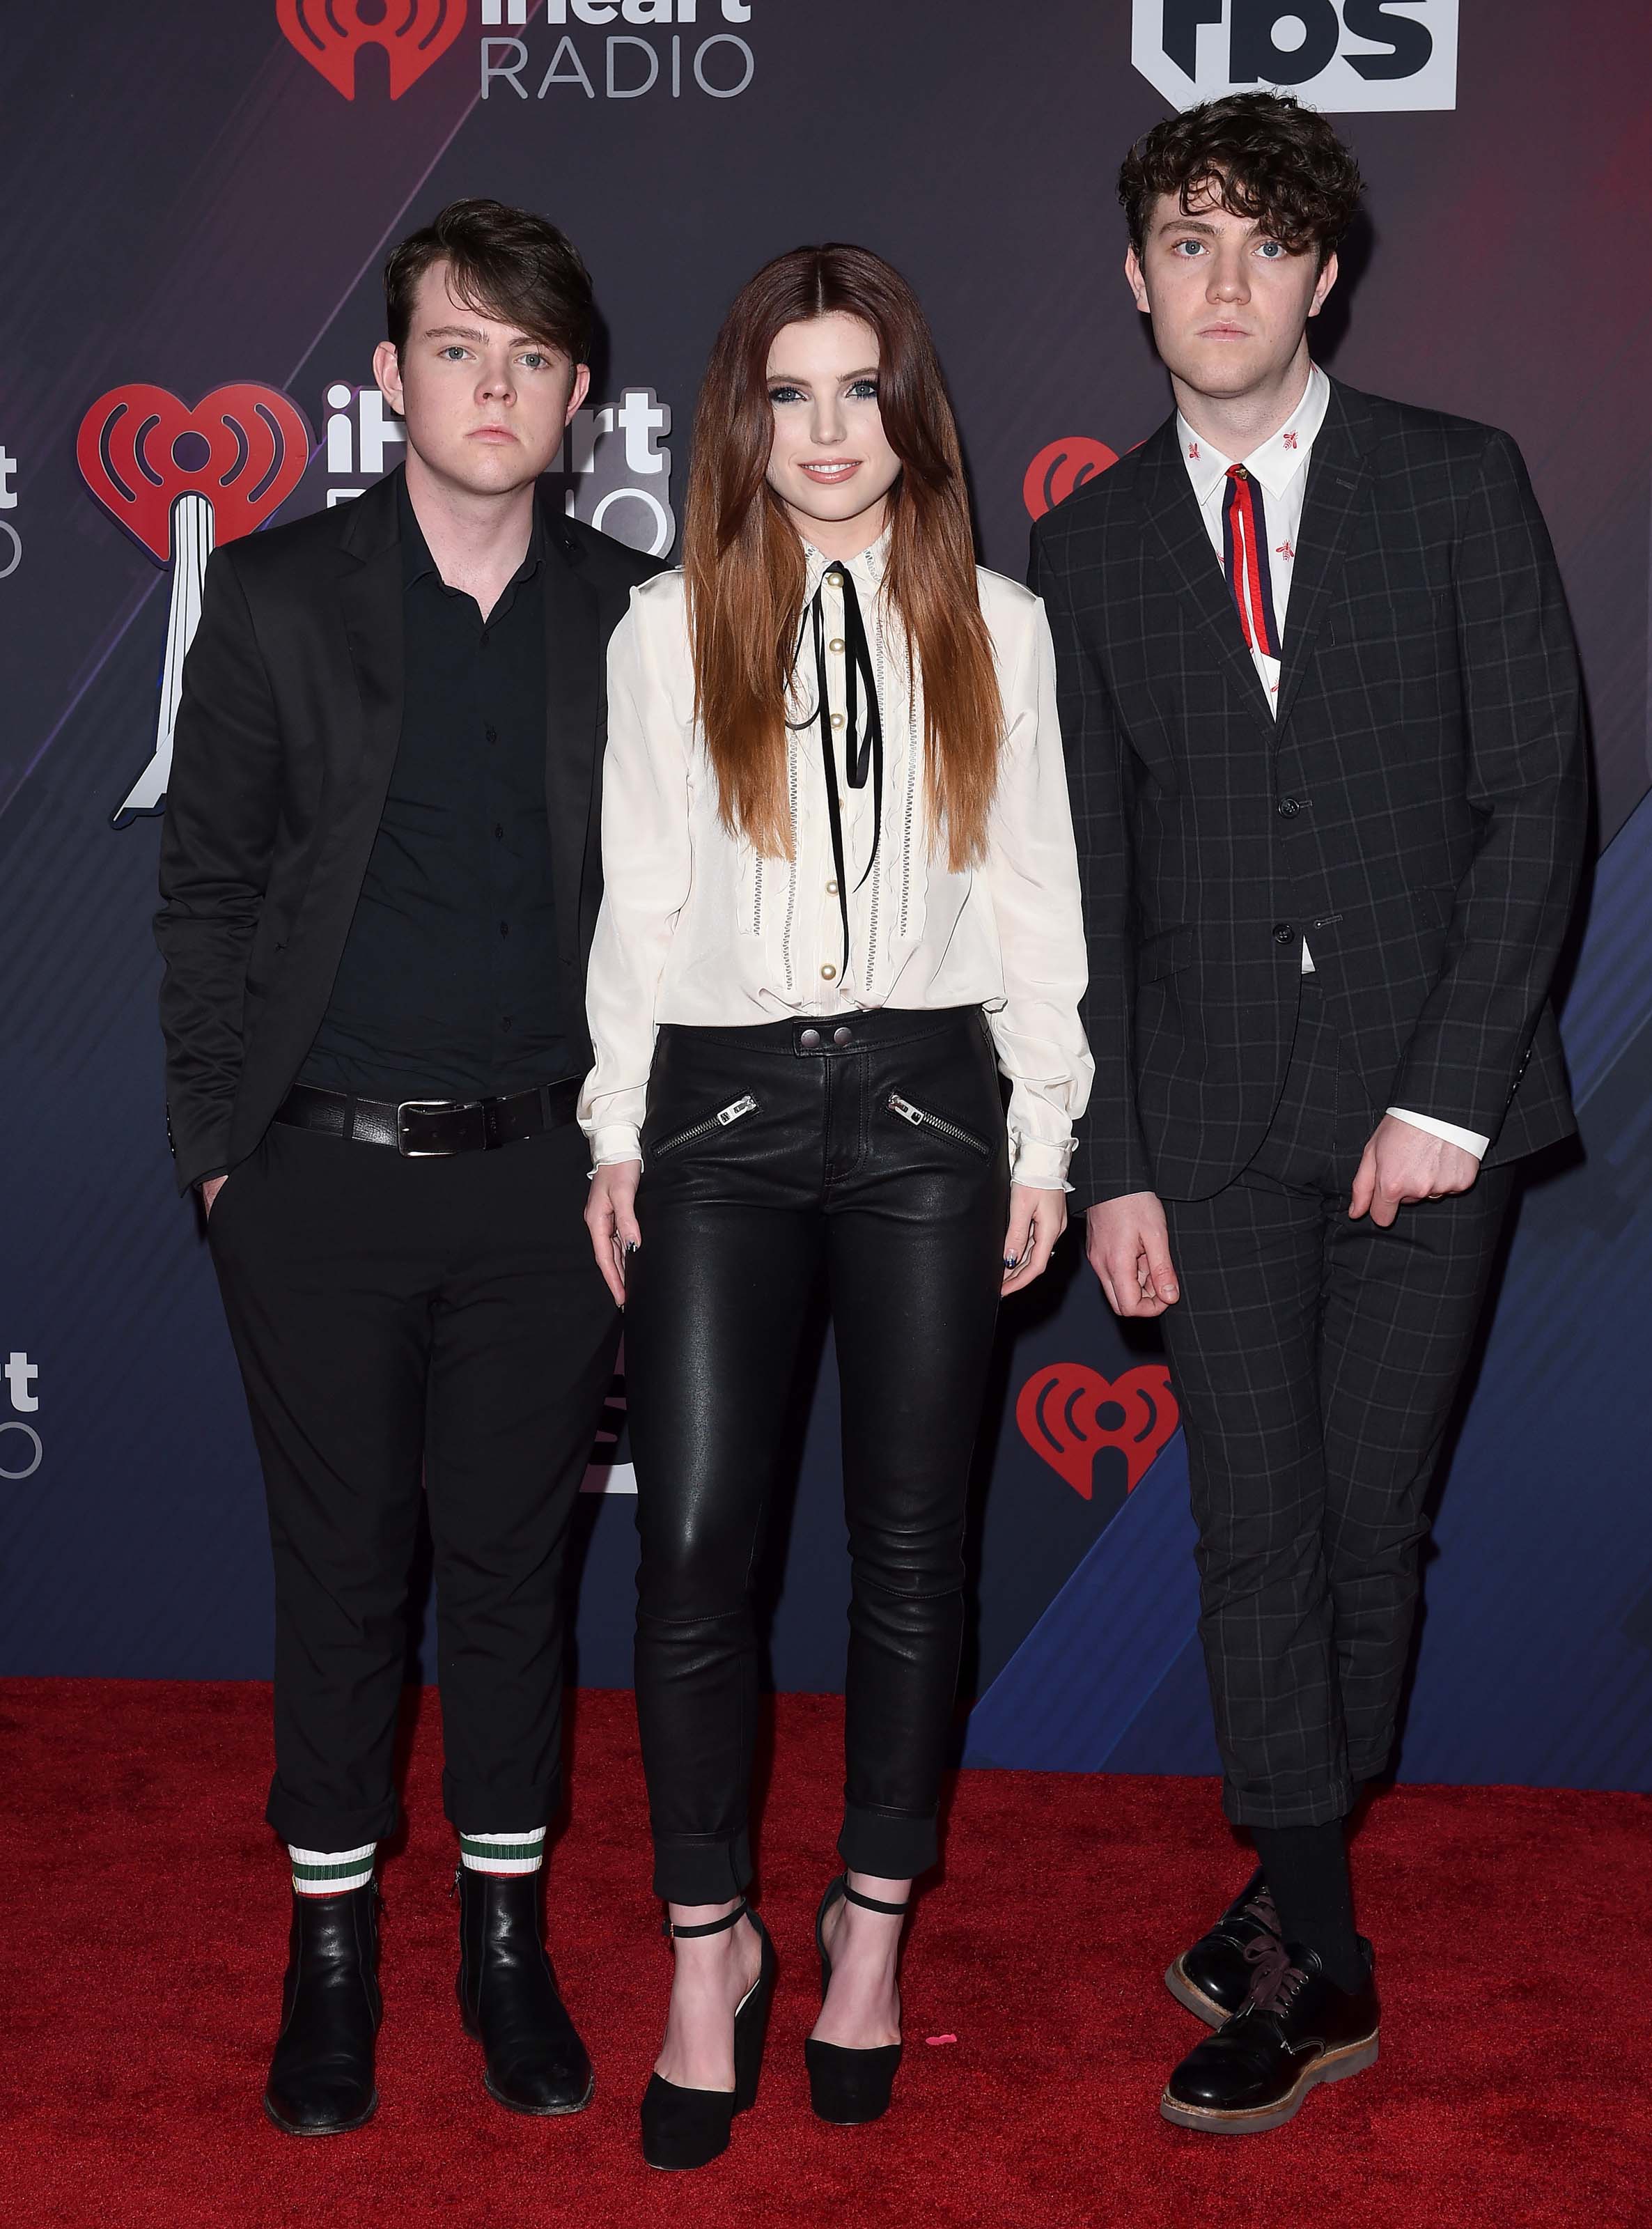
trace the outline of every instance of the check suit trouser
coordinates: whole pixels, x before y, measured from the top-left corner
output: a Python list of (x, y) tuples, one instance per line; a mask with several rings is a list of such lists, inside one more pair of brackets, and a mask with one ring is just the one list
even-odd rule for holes
[(1182, 1298), (1162, 1319), (1189, 1451), (1204, 1644), (1230, 1820), (1255, 1826), (1316, 1825), (1346, 1815), (1357, 1785), (1387, 1767), (1414, 1622), (1426, 1496), (1487, 1290), (1513, 1180), (1507, 1168), (1484, 1170), (1467, 1194), (1403, 1206), (1388, 1230), (1347, 1215), (1352, 1180), (1374, 1123), (1366, 1093), (1321, 1009), (1322, 991), (1308, 976), (1282, 1097), (1261, 1149), (1243, 1172), (1210, 1199), (1164, 1202)]

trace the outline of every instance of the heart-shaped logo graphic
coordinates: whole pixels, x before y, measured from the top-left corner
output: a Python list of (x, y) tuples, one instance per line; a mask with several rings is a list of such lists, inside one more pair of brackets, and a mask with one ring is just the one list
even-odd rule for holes
[(1058, 1363), (1042, 1367), (1025, 1381), (1017, 1402), (1016, 1422), (1026, 1442), (1083, 1499), (1091, 1499), (1096, 1455), (1104, 1449), (1120, 1449), (1127, 1461), (1127, 1490), (1132, 1491), (1178, 1427), (1179, 1411), (1165, 1364), (1141, 1365), (1112, 1381), (1082, 1363)]
[(77, 437), (77, 460), (87, 485), (104, 507), (163, 564), (170, 558), (173, 505), (182, 494), (198, 493), (212, 506), (215, 545), (244, 536), (263, 523), (297, 486), (306, 467), (313, 442), (305, 415), (280, 390), (243, 382), (215, 389), (191, 410), (166, 389), (135, 383), (108, 391), (85, 413)]
[(347, 100), (355, 100), (357, 58), (363, 45), (377, 45), (388, 55), (389, 98), (397, 100), (453, 45), (465, 26), (467, 0), (276, 0), (277, 24), (293, 48)]
[(1024, 502), (1029, 516), (1036, 521), (1118, 460), (1115, 450), (1092, 437), (1077, 436), (1048, 444), (1032, 461), (1024, 477)]

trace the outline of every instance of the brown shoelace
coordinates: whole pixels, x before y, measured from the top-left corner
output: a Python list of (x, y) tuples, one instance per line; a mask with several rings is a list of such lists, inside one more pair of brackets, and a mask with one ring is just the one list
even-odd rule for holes
[(1265, 1884), (1242, 1908), (1241, 1916), (1252, 1918), (1276, 1936), (1281, 1935), (1282, 1931), (1276, 1905), (1270, 1888)]
[(1284, 1943), (1274, 1934), (1257, 1937), (1244, 1948), (1244, 1956), (1256, 1969), (1247, 2001), (1261, 2012), (1285, 2014), (1307, 1977), (1302, 1969), (1293, 1963)]

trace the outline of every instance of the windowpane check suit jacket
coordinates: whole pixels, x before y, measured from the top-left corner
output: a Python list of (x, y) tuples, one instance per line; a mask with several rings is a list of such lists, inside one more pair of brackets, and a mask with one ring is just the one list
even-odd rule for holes
[(1090, 982), (1083, 1016), (1097, 1070), (1072, 1172), (1079, 1205), (1144, 1190), (1191, 1200), (1220, 1191), (1253, 1157), (1278, 1103), (1296, 1023), (1304, 935), (1315, 960), (1324, 1005), (1369, 1093), (1372, 1126), (1395, 1104), (1489, 1136), (1488, 1164), (1527, 1155), (1576, 1127), (1548, 990), (1578, 883), (1587, 810), (1580, 676), (1557, 563), (1516, 445), (1495, 429), (1364, 395), (1334, 382), (1327, 415), (1314, 445), (1273, 716), (1183, 466), (1174, 420), (1041, 520), (1034, 530), (1032, 579), (1052, 621), (1086, 917)]

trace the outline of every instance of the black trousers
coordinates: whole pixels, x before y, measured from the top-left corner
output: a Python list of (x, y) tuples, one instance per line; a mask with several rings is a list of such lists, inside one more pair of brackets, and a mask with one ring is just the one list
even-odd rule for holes
[(1200, 1582), (1202, 1637), (1225, 1773), (1224, 1808), (1234, 1822), (1272, 1827), (1326, 1823), (1348, 1812), (1356, 1784), (1383, 1773), (1389, 1761), (1414, 1620), (1427, 1493), (1486, 1292), (1513, 1179), (1507, 1168), (1484, 1170), (1466, 1194), (1403, 1206), (1387, 1230), (1347, 1214), (1353, 1178), (1376, 1120), (1308, 976), (1282, 1101), (1264, 1143), (1246, 1171), (1211, 1199), (1164, 1202), (1182, 1298), (1161, 1319), (1187, 1441)]
[(267, 1818), (288, 1843), (325, 1851), (386, 1836), (396, 1821), (392, 1753), (404, 1673), (409, 1571), (422, 1495), (434, 1532), (447, 1815), (466, 1832), (528, 1832), (545, 1824), (559, 1797), (565, 1536), (616, 1355), (620, 1318), (595, 1268), (582, 1219), (588, 1155), (575, 1125), (494, 1151), (421, 1160), (278, 1125), (217, 1195), (208, 1229), (267, 1484), (275, 1577), (275, 1769)]
[(1008, 1202), (1007, 1147), (995, 1058), (978, 1008), (727, 1029), (662, 1028), (651, 1078), (638, 1212), (642, 1243), (627, 1280), (627, 1372), (641, 1546), (635, 1683), (655, 1848), (655, 1893), (681, 1904), (719, 1902), (744, 1890), (751, 1875), (747, 1815), (759, 1682), (750, 1589), (811, 1292), (823, 1270), (833, 1320), (841, 1394), (845, 1497), (852, 1571), (846, 1687), (846, 1808), (839, 1851), (851, 1868), (898, 1879), (922, 1872), (937, 1856), (935, 1818), (962, 1632), (966, 1488), (998, 1307)]

